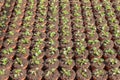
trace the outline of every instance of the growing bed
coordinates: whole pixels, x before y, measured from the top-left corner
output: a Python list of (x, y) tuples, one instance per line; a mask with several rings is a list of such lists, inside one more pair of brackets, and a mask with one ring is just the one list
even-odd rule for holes
[(120, 80), (120, 0), (0, 0), (0, 80)]

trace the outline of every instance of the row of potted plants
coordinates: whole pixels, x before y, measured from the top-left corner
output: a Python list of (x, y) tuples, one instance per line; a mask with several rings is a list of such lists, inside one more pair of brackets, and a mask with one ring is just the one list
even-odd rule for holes
[(46, 53), (46, 57), (49, 58), (51, 57), (52, 59), (54, 55), (54, 58), (57, 58), (59, 53), (58, 50), (59, 44), (58, 39), (59, 37), (58, 30), (59, 18), (58, 20), (59, 16), (58, 12), (59, 10), (59, 5), (58, 7), (59, 3), (59, 2), (54, 0), (50, 0), (48, 6), (49, 6), (48, 11), (48, 24), (47, 31), (46, 36), (47, 34), (46, 39), (46, 49), (47, 47)]
[[(88, 55), (88, 51), (86, 51), (87, 43), (85, 41), (86, 38), (85, 33), (85, 29), (83, 24), (82, 15), (82, 11), (80, 7), (81, 7), (81, 4), (79, 2), (79, 0), (75, 2), (74, 2), (70, 5), (72, 5), (72, 13), (73, 27), (73, 32), (74, 36), (73, 34), (74, 40), (75, 45), (74, 43), (75, 50), (75, 54), (76, 52), (75, 57), (76, 58), (75, 61), (76, 62), (71, 63), (74, 67), (75, 65), (76, 71), (77, 69), (76, 74), (76, 79), (79, 80), (87, 80), (91, 79), (91, 71), (88, 69), (90, 65), (89, 59), (87, 59)], [(74, 75), (74, 73), (70, 73), (73, 75)], [(72, 62), (72, 60), (70, 61)]]
[(43, 51), (43, 50), (45, 46), (45, 42), (44, 41), (46, 38), (46, 32), (45, 34), (46, 28), (46, 19), (47, 15), (46, 17), (47, 13), (47, 9), (46, 11), (47, 7), (47, 3), (48, 5), (47, 0), (44, 1), (42, 0), (38, 2), (36, 12), (37, 12), (35, 18), (36, 19), (35, 24), (35, 28), (33, 29), (32, 44), (31, 43), (32, 47), (32, 48), (30, 52), (31, 54), (31, 56), (35, 56), (40, 59), (42, 59), (45, 54)]
[(85, 33), (85, 28), (83, 24), (82, 15), (81, 4), (79, 2), (79, 0), (78, 1), (71, 3), (72, 8), (71, 6), (72, 12), (72, 21), (73, 27), (72, 25), (73, 29), (73, 35), (74, 45), (75, 51), (74, 49), (76, 59), (77, 58), (81, 58), (79, 57), (84, 58), (82, 57), (86, 58), (88, 56), (87, 52), (88, 53), (86, 50), (87, 45), (85, 39), (86, 38)]
[[(104, 1), (104, 2), (102, 1), (104, 7), (107, 19), (109, 21), (108, 24), (110, 27), (110, 32), (113, 33), (113, 40), (119, 39), (119, 32), (120, 28), (119, 27), (119, 23), (117, 19), (116, 18), (116, 14), (115, 16), (114, 10), (110, 1), (106, 1), (108, 2)], [(111, 29), (111, 27), (112, 27), (112, 28)]]
[[(13, 65), (14, 69), (12, 69), (10, 76), (11, 79), (17, 79), (22, 80), (26, 79), (27, 73), (26, 68), (28, 68), (31, 63), (31, 67), (32, 66), (37, 63), (40, 63), (37, 60), (36, 58), (36, 60), (32, 59), (28, 62), (27, 59), (29, 55), (29, 51), (30, 53), (29, 49), (31, 45), (31, 40), (30, 40), (33, 34), (32, 33), (34, 21), (36, 6), (36, 0), (28, 0), (28, 2), (25, 0), (24, 1), (20, 0), (17, 2), (21, 3), (16, 6), (17, 7), (21, 7), (21, 9), (17, 9), (17, 15), (19, 15), (20, 19), (20, 21), (21, 23), (17, 25), (20, 25), (22, 23), (22, 19), (23, 17), (23, 21), (24, 21), (22, 26), (20, 27), (22, 28), (17, 28), (20, 30), (18, 31), (20, 34), (18, 42), (17, 50), (15, 56), (16, 54), (15, 60), (14, 58)], [(26, 10), (24, 13), (25, 8)]]
[(114, 11), (116, 14), (116, 16), (119, 21), (120, 21), (120, 17), (119, 19), (120, 15), (119, 13), (120, 11), (120, 5), (119, 7), (120, 1), (116, 0), (112, 1), (114, 0), (110, 0), (112, 4), (112, 7), (116, 10)]
[[(20, 15), (22, 14), (23, 17), (24, 13), (23, 15), (22, 12), (21, 7), (19, 6), (23, 5), (23, 2), (18, 1), (17, 4), (18, 5), (15, 5), (14, 11), (12, 15), (13, 17), (12, 16), (10, 27), (9, 26), (8, 30), (5, 35), (6, 35), (5, 38), (7, 39), (4, 40), (3, 47), (6, 47), (4, 48), (9, 47), (10, 47), (14, 49), (15, 47), (16, 49), (16, 45), (19, 35), (20, 35), (19, 32), (16, 31), (16, 27), (20, 27), (21, 24), (18, 25), (17, 23), (18, 21), (18, 17), (20, 22), (21, 21), (22, 24), (22, 19)], [(25, 5), (22, 7), (24, 7), (23, 10), (24, 12)], [(18, 14), (18, 11), (20, 11), (21, 13)]]
[(41, 0), (35, 5), (37, 6), (36, 11), (36, 16), (34, 16), (34, 19), (36, 19), (35, 21), (35, 25), (33, 29), (32, 41), (31, 44), (30, 57), (30, 61), (28, 65), (29, 68), (27, 72), (27, 79), (33, 80), (34, 79), (41, 80), (43, 77), (43, 73), (42, 69), (44, 65), (43, 62), (44, 62), (43, 58), (45, 54), (44, 51), (45, 44), (44, 40), (46, 39), (46, 32), (45, 34), (46, 30), (46, 26), (47, 20), (46, 22), (47, 12), (47, 7), (48, 3), (47, 0)]
[(58, 0), (50, 0), (48, 3), (49, 8), (48, 9), (48, 15), (47, 13), (48, 17), (48, 27), (45, 29), (47, 29), (46, 36), (46, 49), (47, 47), (46, 52), (46, 58), (44, 63), (45, 71), (43, 75), (44, 79), (47, 80), (53, 79), (54, 80), (59, 80), (57, 79), (61, 76), (60, 75), (57, 69), (59, 66), (59, 60), (57, 58), (59, 55), (58, 47), (59, 45), (58, 39), (59, 37), (58, 30), (59, 18), (58, 20), (59, 16), (58, 12), (59, 10), (59, 4)]
[[(102, 57), (103, 54), (101, 48), (100, 50), (101, 45), (99, 44), (101, 44), (99, 40), (99, 35), (97, 33), (99, 29), (99, 31), (99, 33), (101, 29), (98, 28), (101, 28), (95, 24), (95, 20), (94, 17), (97, 16), (97, 17), (101, 15), (95, 14), (97, 15), (93, 16), (93, 11), (94, 11), (91, 4), (95, 4), (95, 1), (93, 0), (92, 2), (89, 0), (82, 0), (82, 1), (81, 5), (82, 3), (83, 13), (84, 13), (83, 16), (84, 24), (86, 28), (85, 30), (87, 34), (86, 38), (87, 42), (88, 46), (87, 44), (89, 52), (89, 55), (90, 63), (89, 60), (85, 59), (80, 60), (79, 62), (81, 62), (81, 65), (85, 66), (82, 68), (88, 69), (90, 65), (90, 68), (92, 72), (88, 72), (85, 74), (89, 75), (89, 76), (82, 78), (85, 79), (83, 78), (90, 80), (88, 79), (98, 80), (102, 80), (100, 79), (106, 80), (107, 78), (107, 74), (105, 73), (104, 66), (105, 68), (104, 59)], [(96, 6), (98, 6), (97, 4)], [(97, 11), (96, 12), (97, 14)]]
[(47, 20), (46, 22), (48, 7), (47, 9), (48, 4), (48, 0), (40, 0), (37, 5), (39, 6), (37, 6), (36, 17), (36, 21), (34, 22), (36, 22), (34, 30), (36, 33), (36, 31), (41, 32), (43, 32), (43, 34), (46, 30), (46, 26)]
[[(104, 50), (103, 53), (105, 54), (103, 54), (105, 59), (111, 57), (116, 57), (116, 53), (114, 49), (112, 49), (113, 47), (113, 41), (111, 41), (112, 37), (112, 35), (109, 31), (109, 27), (108, 27), (106, 19), (105, 20), (104, 10), (100, 1), (99, 0), (95, 1), (93, 1), (95, 0), (91, 1), (93, 8), (94, 14), (96, 18), (96, 22), (98, 27), (99, 28), (100, 26), (100, 29), (99, 29), (98, 29), (99, 33), (99, 40), (102, 41), (102, 47), (100, 47)], [(100, 14), (103, 13), (103, 15)]]
[[(106, 35), (106, 38), (101, 39), (100, 37), (100, 40), (104, 41), (104, 42), (103, 46), (104, 45), (108, 47), (108, 48), (107, 49), (103, 49), (104, 56), (103, 54), (104, 59), (103, 60), (105, 59), (105, 61), (103, 61), (104, 63), (103, 62), (101, 67), (105, 68), (108, 72), (108, 75), (107, 72), (104, 71), (105, 73), (104, 75), (103, 71), (101, 71), (98, 69), (99, 70), (99, 74), (100, 72), (102, 76), (101, 78), (99, 77), (94, 78), (94, 75), (92, 78), (96, 80), (96, 79), (99, 80), (101, 79), (106, 80), (107, 78), (107, 77), (111, 80), (117, 78), (116, 76), (117, 75), (113, 76), (112, 77), (113, 73), (111, 73), (111, 70), (114, 70), (116, 67), (118, 69), (119, 60), (113, 58), (116, 58), (117, 52), (113, 49), (111, 48), (113, 48), (113, 41), (111, 44), (112, 45), (107, 46), (108, 45), (105, 45), (107, 42), (111, 42), (112, 41), (110, 41), (112, 37), (111, 33), (109, 33), (109, 29), (107, 26), (107, 23), (105, 19), (105, 15), (101, 15), (99, 14), (102, 13), (104, 14), (104, 11), (101, 4), (100, 5), (101, 2), (99, 0), (95, 1), (94, 0), (90, 2), (92, 2), (93, 10), (94, 8), (94, 13), (97, 19), (96, 20), (97, 23), (100, 22), (105, 24), (106, 25), (102, 30), (102, 26), (101, 28), (100, 26), (101, 30), (98, 29), (100, 33), (98, 34), (103, 33)], [(116, 73), (115, 74), (120, 75), (119, 74), (116, 70)], [(93, 68), (95, 67), (91, 65), (91, 68)], [(98, 59), (101, 61), (102, 61), (102, 59)], [(112, 47), (109, 47), (109, 46), (112, 46)], [(106, 29), (107, 27), (108, 29)], [(102, 36), (104, 36), (103, 34)], [(100, 20), (102, 21), (99, 21)], [(99, 27), (99, 24), (98, 25)]]
[(72, 52), (73, 42), (71, 41), (72, 37), (72, 33), (71, 22), (70, 16), (71, 17), (70, 13), (71, 15), (70, 10), (70, 2), (67, 0), (69, 2), (63, 2), (65, 1), (61, 2), (60, 3), (60, 14), (61, 12), (60, 17), (60, 32), (62, 33), (58, 34), (61, 36), (59, 38), (61, 50), (60, 48), (60, 54), (61, 58), (65, 58), (66, 56), (72, 58), (73, 56), (73, 50)]
[(75, 73), (73, 69), (73, 68), (75, 65), (75, 63), (72, 58), (74, 56), (72, 48), (73, 46), (73, 42), (71, 40), (73, 36), (72, 35), (71, 19), (70, 4), (69, 0), (64, 0), (66, 1), (60, 2), (60, 13), (61, 11), (60, 18), (60, 33), (61, 31), (60, 36), (60, 48), (61, 46), (60, 53), (60, 58), (61, 56), (59, 64), (61, 69), (60, 70), (60, 79), (63, 80), (74, 80), (75, 78)]
[[(120, 49), (119, 44), (120, 38), (119, 33), (120, 35), (120, 29), (118, 20), (116, 18), (116, 14), (115, 16), (114, 10), (110, 1), (105, 1), (103, 2), (102, 0), (102, 3), (104, 7), (107, 19), (109, 23), (108, 24), (110, 27), (110, 31), (112, 34), (112, 38), (114, 42), (115, 43), (111, 43), (115, 45), (114, 46), (118, 53)], [(119, 56), (119, 55), (118, 54), (118, 56)]]
[(1, 19), (0, 30), (4, 32), (6, 32), (8, 24), (10, 20), (11, 15), (15, 4), (15, 1), (14, 0), (12, 1), (6, 0), (5, 4), (4, 5), (3, 10), (1, 14), (2, 14)]
[(0, 49), (2, 47), (2, 43), (6, 32), (8, 27), (8, 24), (10, 20), (11, 13), (13, 9), (15, 3), (14, 1), (11, 5), (11, 1), (7, 0), (5, 4), (4, 1), (1, 1), (0, 5), (2, 6), (4, 2), (4, 6), (1, 8), (3, 9), (0, 13), (1, 17), (0, 15), (0, 22), (1, 20), (0, 27)]
[[(88, 48), (88, 50), (92, 49), (93, 47), (99, 48), (100, 47), (100, 41), (98, 40), (98, 35), (97, 32), (96, 32), (97, 30), (96, 31), (95, 20), (94, 20), (93, 12), (92, 12), (92, 8), (90, 4), (91, 4), (90, 1), (87, 1), (87, 2), (86, 1), (82, 1), (82, 4), (81, 4), (83, 9), (83, 20), (84, 20), (85, 32), (88, 35), (86, 36), (86, 41), (87, 41), (87, 48)], [(89, 4), (89, 5), (88, 5)]]

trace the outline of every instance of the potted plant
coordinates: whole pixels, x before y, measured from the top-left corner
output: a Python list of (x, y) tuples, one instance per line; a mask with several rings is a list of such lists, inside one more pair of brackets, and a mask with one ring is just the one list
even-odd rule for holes
[(32, 48), (31, 51), (31, 56), (36, 56), (38, 58), (43, 58), (44, 54), (45, 56), (44, 52), (38, 47), (36, 46)]
[(80, 57), (85, 58), (88, 56), (88, 50), (87, 52), (86, 47), (82, 46), (80, 48), (76, 48), (75, 51), (75, 57), (78, 58)]
[(111, 68), (119, 67), (120, 65), (120, 63), (118, 59), (110, 58), (109, 58), (105, 60), (105, 65), (106, 63), (105, 69), (108, 70), (113, 69)]
[(10, 75), (11, 79), (16, 80), (16, 79), (20, 80), (24, 80), (26, 77), (26, 70), (22, 69), (14, 69), (12, 70)]
[(95, 80), (102, 80), (100, 79), (105, 80), (108, 78), (108, 75), (106, 71), (102, 69), (96, 69), (93, 71), (93, 75), (92, 79)]
[(4, 41), (3, 46), (6, 47), (10, 47), (14, 49), (16, 46), (16, 41), (11, 40), (13, 39), (8, 38)]
[(57, 40), (59, 36), (60, 35), (56, 32), (49, 31), (47, 34), (47, 37), (50, 38)]
[(40, 59), (34, 56), (32, 56), (31, 60), (30, 58), (29, 66), (30, 68), (34, 68), (39, 67), (40, 70), (43, 66), (43, 59)]
[(85, 58), (86, 59), (82, 58), (78, 58), (74, 61), (76, 62), (76, 67), (77, 69), (82, 68), (87, 68), (91, 65), (90, 64), (89, 60)]
[(79, 68), (76, 73), (77, 79), (78, 80), (90, 80), (92, 76), (90, 75), (92, 75), (90, 70), (87, 68)]
[(98, 48), (94, 47), (88, 52), (90, 53), (89, 57), (90, 59), (97, 58), (101, 58), (103, 54), (102, 50), (100, 49), (96, 49)]
[(67, 56), (70, 58), (74, 57), (72, 56), (74, 55), (72, 50), (71, 47), (64, 47), (66, 48), (62, 48), (60, 51), (60, 56), (61, 58), (65, 58)]
[(27, 72), (27, 79), (30, 80), (35, 80), (33, 79), (41, 80), (43, 76), (43, 71), (41, 69), (37, 68), (31, 68), (33, 69), (29, 69)]
[(45, 60), (45, 64), (44, 64), (47, 69), (49, 68), (50, 70), (52, 68), (57, 69), (59, 65), (59, 60), (55, 58), (48, 58)]
[(58, 41), (51, 38), (50, 37), (47, 41), (46, 47), (55, 46), (53, 47), (58, 47), (58, 43), (60, 43)]
[(104, 60), (103, 58), (93, 58), (91, 61), (91, 68), (92, 70), (99, 69), (103, 69), (105, 67)]
[(22, 38), (26, 38), (30, 40), (32, 36), (32, 31), (31, 33), (29, 29), (24, 30), (26, 31), (21, 32), (21, 36)]
[(1, 52), (0, 56), (12, 59), (14, 56), (15, 52), (13, 48), (3, 48), (1, 51)]
[(102, 43), (102, 49), (104, 50), (113, 48), (114, 45), (112, 40), (103, 40)]
[(29, 48), (31, 43), (29, 39), (25, 38), (21, 38), (18, 42), (18, 46), (20, 46), (24, 47)]
[(60, 61), (60, 67), (64, 68), (71, 69), (74, 67), (75, 63), (72, 58), (66, 57), (67, 58), (62, 58)]
[(36, 39), (38, 40), (34, 40), (33, 39), (32, 44), (33, 49), (34, 47), (38, 47), (42, 50), (44, 48), (45, 44), (43, 39)]
[(94, 47), (99, 48), (100, 46), (100, 41), (96, 39), (97, 40), (88, 40), (88, 49), (90, 49)]
[(8, 80), (10, 71), (6, 69), (0, 69), (0, 78), (3, 80)]
[(6, 69), (10, 70), (12, 65), (12, 60), (8, 58), (4, 57), (3, 56), (0, 60), (0, 69)]
[(113, 49), (106, 49), (105, 51), (104, 49), (104, 54), (103, 55), (104, 59), (111, 58), (115, 58), (117, 55), (116, 51)]
[(109, 75), (108, 78), (110, 80), (115, 80), (119, 79), (120, 73), (120, 69), (116, 67), (117, 68), (114, 68), (110, 69), (108, 75)]
[(51, 46), (47, 49), (46, 50), (46, 55), (44, 55), (48, 58), (57, 58), (59, 56), (59, 52), (58, 48), (56, 48), (52, 46)]
[(58, 69), (52, 68), (50, 69), (45, 70), (44, 77), (45, 80), (50, 80), (50, 79), (54, 80), (58, 80), (58, 79), (60, 75), (58, 71), (56, 70)]
[(61, 68), (63, 69), (59, 72), (61, 73), (60, 79), (63, 80), (74, 80), (75, 78), (75, 72), (71, 69)]
[(28, 65), (28, 61), (27, 60), (23, 58), (18, 58), (18, 57), (14, 60), (13, 65), (13, 67), (16, 68), (22, 69), (26, 69)]
[(27, 59), (29, 55), (29, 49), (25, 48), (27, 47), (18, 46), (16, 53), (16, 56), (22, 58)]
[(44, 40), (46, 37), (46, 33), (41, 32), (37, 31), (34, 31), (32, 39), (36, 41), (37, 40), (40, 38), (40, 39)]

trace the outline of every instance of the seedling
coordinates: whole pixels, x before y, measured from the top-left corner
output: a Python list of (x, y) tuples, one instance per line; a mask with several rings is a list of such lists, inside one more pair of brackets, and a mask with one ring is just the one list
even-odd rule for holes
[(73, 60), (69, 58), (66, 58), (65, 64), (67, 65), (71, 65), (73, 62)]
[(92, 45), (93, 45), (99, 42), (99, 40), (88, 40), (88, 43)]
[(39, 29), (44, 28), (46, 26), (44, 24), (40, 25), (41, 24), (36, 24), (36, 26), (35, 27)]
[(97, 77), (98, 77), (104, 74), (103, 70), (101, 70), (97, 69), (93, 74)]
[(104, 46), (108, 45), (110, 42), (110, 40), (104, 40), (103, 43)]
[(53, 59), (49, 59), (48, 62), (51, 64), (53, 64), (58, 60), (54, 58)]
[(9, 31), (8, 34), (12, 36), (14, 35), (14, 32), (13, 31)]
[(57, 18), (51, 16), (50, 18), (49, 16), (49, 21), (52, 22), (56, 22), (57, 20)]
[(23, 66), (23, 64), (20, 58), (16, 58), (15, 60), (15, 64), (19, 64), (19, 65)]
[[(28, 16), (24, 18), (24, 21), (30, 21), (31, 20), (31, 16)], [(27, 27), (28, 25), (28, 23), (25, 23), (24, 26)]]
[(100, 58), (94, 58), (93, 61), (93, 63), (98, 63), (96, 64), (101, 65), (104, 61), (104, 59)]
[(119, 46), (120, 44), (120, 39), (117, 39), (116, 42)]
[(42, 52), (39, 48), (40, 47), (35, 47), (32, 49), (32, 53), (33, 52), (35, 56), (38, 56), (43, 53)]
[(11, 6), (9, 5), (11, 4), (7, 3), (6, 2), (5, 7), (9, 8)]
[(72, 76), (71, 75), (71, 71), (64, 68), (63, 67), (61, 73), (66, 75), (68, 77)]
[(0, 75), (4, 75), (5, 73), (5, 69), (1, 69), (3, 70), (0, 70)]
[(44, 22), (46, 20), (43, 18), (39, 18), (37, 19), (41, 22)]
[(77, 59), (77, 61), (76, 62), (80, 64), (78, 65), (82, 65), (81, 66), (86, 64), (90, 61), (87, 59)]
[(14, 76), (16, 78), (20, 76), (20, 75), (24, 75), (23, 74), (21, 69), (15, 69)]
[(5, 41), (9, 44), (12, 44), (13, 42), (13, 40), (9, 39), (8, 39)]
[(31, 63), (32, 64), (39, 65), (40, 64), (40, 60), (34, 56), (32, 56)]
[(29, 39), (25, 38), (21, 39), (21, 42), (24, 44), (28, 44), (29, 43)]
[(81, 46), (80, 48), (76, 48), (77, 55), (78, 53), (79, 55), (84, 53), (86, 48), (84, 47), (86, 46)]
[(82, 69), (81, 71), (80, 69), (80, 72), (83, 77), (87, 77), (87, 70), (86, 69)]
[(110, 62), (112, 65), (117, 64), (118, 61), (115, 59), (110, 58)]
[(114, 50), (110, 49), (108, 49), (104, 51), (106, 52), (104, 53), (115, 54), (116, 54)]
[(38, 72), (39, 68), (35, 68), (35, 70), (29, 70), (28, 72), (31, 74), (36, 76), (37, 74), (37, 70)]
[(64, 38), (60, 41), (64, 44), (66, 44), (70, 42), (65, 38)]
[(3, 52), (3, 54), (9, 54), (13, 52), (13, 49), (11, 48), (7, 48), (9, 49), (5, 49), (1, 52)]
[(21, 10), (17, 9), (15, 9), (15, 11), (16, 15), (20, 15), (22, 13)]
[(115, 68), (113, 69), (112, 70), (112, 74), (115, 75), (120, 74), (120, 69), (119, 68)]
[(51, 45), (54, 45), (55, 43), (53, 39), (49, 39), (49, 42), (47, 42)]
[(18, 4), (22, 4), (23, 1), (22, 0), (18, 0)]
[(52, 38), (53, 37), (56, 35), (56, 32), (51, 32), (49, 36)]
[(67, 48), (63, 48), (63, 54), (66, 55), (71, 51), (71, 47), (65, 47)]
[(20, 53), (25, 54), (26, 52), (26, 48), (22, 47), (23, 46), (18, 46), (18, 48), (17, 52)]
[(47, 72), (45, 75), (47, 77), (54, 73), (55, 71), (55, 69), (53, 68), (48, 71)]
[(103, 31), (102, 32), (102, 36), (109, 37), (109, 34), (111, 33)]
[(120, 6), (116, 6), (116, 10), (119, 11), (120, 11)]
[(42, 42), (45, 40), (41, 39), (37, 39), (36, 43), (35, 41), (35, 46), (37, 46), (44, 43)]
[(2, 60), (0, 60), (1, 64), (0, 62), (0, 65), (6, 65), (8, 62), (8, 58), (2, 58)]
[(101, 55), (100, 54), (100, 50), (98, 50), (95, 46), (93, 49), (93, 54), (97, 56)]
[[(63, 23), (61, 24), (65, 24), (64, 25), (68, 23), (69, 21), (70, 20), (66, 17), (62, 16), (61, 19), (61, 20)], [(64, 26), (63, 25), (63, 27), (64, 27)]]
[(27, 30), (26, 28), (26, 31), (22, 33), (25, 34), (23, 35), (30, 36), (31, 35), (28, 28)]

